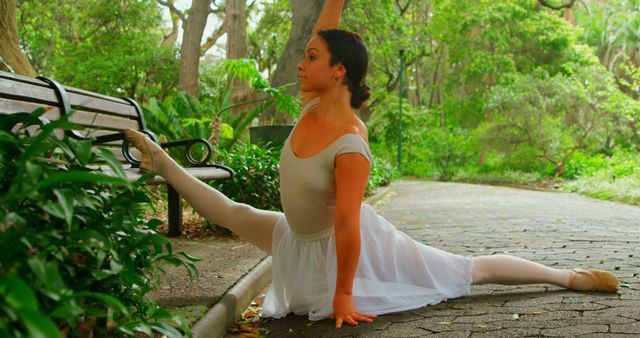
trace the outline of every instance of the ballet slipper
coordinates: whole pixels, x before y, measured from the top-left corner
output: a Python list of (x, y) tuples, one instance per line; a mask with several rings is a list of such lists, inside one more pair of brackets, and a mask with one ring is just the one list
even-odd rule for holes
[[(584, 270), (584, 269), (575, 268), (570, 270), (570, 274), (568, 288), (580, 291), (609, 292), (613, 293), (617, 291), (619, 286), (618, 278), (612, 273), (608, 271), (595, 269)], [(576, 278), (580, 275), (586, 277), (580, 279)]]
[(141, 153), (142, 157), (141, 162), (139, 168), (140, 171), (145, 173), (150, 172), (157, 172), (154, 160), (154, 152), (159, 151), (164, 151), (158, 147), (154, 150), (150, 144), (153, 142), (149, 137), (139, 131), (127, 128), (124, 131), (125, 136), (129, 141), (132, 145), (139, 149)]

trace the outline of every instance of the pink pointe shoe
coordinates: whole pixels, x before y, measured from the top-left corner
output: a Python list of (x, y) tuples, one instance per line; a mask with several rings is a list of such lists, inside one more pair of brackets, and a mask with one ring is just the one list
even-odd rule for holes
[(154, 142), (147, 136), (139, 131), (127, 128), (124, 131), (125, 136), (128, 140), (134, 147), (138, 148), (141, 153), (142, 157), (141, 162), (139, 167), (140, 171), (145, 173), (150, 172), (157, 172), (154, 165), (153, 154), (156, 151), (163, 151), (160, 147), (155, 147), (159, 149), (153, 149), (150, 144)]
[(606, 292), (613, 293), (617, 291), (619, 287), (619, 280), (613, 273), (604, 270), (592, 269), (587, 270), (576, 268), (572, 268), (570, 272), (568, 287), (570, 289), (581, 291)]

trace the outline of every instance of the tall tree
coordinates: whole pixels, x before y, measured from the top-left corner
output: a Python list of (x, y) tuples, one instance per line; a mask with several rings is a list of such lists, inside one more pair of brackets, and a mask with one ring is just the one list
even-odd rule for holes
[[(167, 7), (172, 15), (172, 32), (176, 29), (177, 21), (173, 17), (174, 15), (182, 22), (183, 32), (180, 54), (179, 89), (195, 97), (199, 96), (199, 72), (200, 58), (208, 49), (214, 45), (217, 40), (226, 30), (226, 24), (223, 22), (221, 26), (213, 32), (212, 36), (207, 39), (205, 43), (202, 43), (203, 33), (208, 20), (209, 14), (215, 14), (223, 18), (224, 8), (222, 1), (219, 5), (216, 0), (192, 0), (188, 15), (176, 8), (173, 0), (158, 0), (158, 4)], [(165, 45), (175, 41), (170, 32), (165, 38)]]
[(201, 52), (200, 46), (204, 30), (210, 10), (210, 6), (211, 0), (193, 0), (190, 12), (183, 25), (184, 31), (181, 49), (180, 58), (179, 89), (195, 97), (199, 96), (199, 67)]
[[(37, 74), (30, 62), (20, 48), (19, 42), (17, 21), (16, 16), (16, 4), (15, 0), (0, 0), (0, 57), (15, 73), (35, 77)], [(0, 62), (0, 70), (7, 70), (9, 69)]]
[[(227, 0), (226, 5), (226, 10), (225, 23), (227, 27), (227, 40), (226, 45), (227, 59), (242, 59), (247, 57), (247, 32), (246, 28), (247, 24), (246, 7), (245, 0)], [(232, 102), (236, 103), (243, 100), (247, 97), (249, 90), (248, 86), (240, 81), (235, 80), (231, 83), (232, 93)], [(237, 114), (247, 107), (239, 107), (231, 110), (231, 114)]]

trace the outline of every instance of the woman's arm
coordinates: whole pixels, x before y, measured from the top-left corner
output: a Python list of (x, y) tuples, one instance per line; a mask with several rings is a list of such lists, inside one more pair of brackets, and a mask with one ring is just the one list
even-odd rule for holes
[(342, 11), (344, 4), (344, 0), (327, 0), (319, 17), (314, 26), (312, 33), (312, 37), (317, 34), (318, 31), (326, 29), (334, 29), (338, 28)]
[[(338, 28), (342, 10), (344, 4), (344, 0), (327, 0), (319, 17), (315, 24), (312, 32), (311, 37), (312, 38), (316, 35), (319, 30), (328, 29), (333, 29)], [(302, 101), (302, 106), (305, 106), (307, 102), (315, 98), (319, 94), (316, 92), (309, 92), (301, 91)]]
[(358, 320), (370, 322), (375, 316), (361, 313), (356, 310), (352, 298), (352, 292), (353, 282), (359, 259), (360, 251), (360, 211), (362, 200), (368, 181), (370, 166), (368, 160), (358, 153), (346, 153), (337, 156), (335, 162), (336, 196), (335, 217), (335, 237), (337, 261), (337, 277), (333, 305), (334, 311), (330, 316), (336, 319), (336, 327), (341, 327), (343, 321), (355, 326)]

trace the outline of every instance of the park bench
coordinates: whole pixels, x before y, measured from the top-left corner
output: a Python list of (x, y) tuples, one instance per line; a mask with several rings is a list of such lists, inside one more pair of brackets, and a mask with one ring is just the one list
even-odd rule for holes
[[(137, 102), (129, 98), (116, 98), (84, 90), (62, 85), (51, 79), (44, 77), (32, 78), (0, 71), (0, 113), (8, 114), (19, 113), (29, 113), (40, 107), (48, 108), (43, 117), (50, 122), (73, 110), (70, 120), (84, 128), (78, 130), (56, 131), (57, 138), (70, 137), (81, 140), (93, 139), (91, 144), (109, 149), (123, 165), (128, 179), (133, 182), (142, 176), (138, 169), (140, 154), (135, 148), (131, 148), (123, 133), (126, 128), (136, 129), (146, 134), (163, 148), (184, 147), (185, 158), (192, 165), (184, 169), (199, 180), (215, 180), (232, 178), (235, 173), (231, 168), (221, 164), (208, 163), (211, 157), (212, 147), (207, 140), (200, 138), (174, 141), (161, 143), (156, 135), (146, 128), (143, 113)], [(157, 175), (153, 178), (146, 180), (145, 184), (155, 185), (166, 184), (168, 193), (168, 236), (181, 235), (182, 217), (182, 200), (177, 191), (161, 176)], [(202, 160), (195, 159), (191, 154), (191, 147), (198, 144), (206, 148), (206, 154)], [(108, 170), (101, 168), (108, 174)]]

